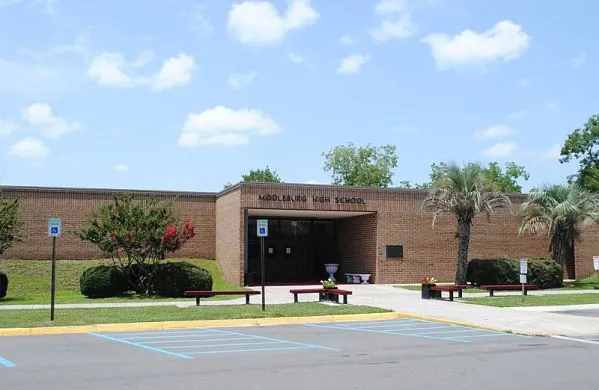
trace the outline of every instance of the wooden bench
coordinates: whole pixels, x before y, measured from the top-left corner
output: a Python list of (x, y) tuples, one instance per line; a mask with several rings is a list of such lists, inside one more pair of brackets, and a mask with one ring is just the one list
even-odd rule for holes
[(328, 295), (334, 295), (336, 299), (335, 300), (337, 303), (339, 295), (343, 296), (343, 304), (347, 304), (347, 296), (352, 295), (352, 291), (339, 289), (332, 289), (316, 288), (311, 289), (291, 289), (290, 291), (294, 296), (294, 303), (298, 303), (298, 294), (317, 293), (319, 294), (319, 300), (327, 300)]
[(250, 295), (256, 295), (261, 293), (260, 291), (252, 290), (212, 290), (208, 291), (185, 291), (183, 296), (190, 297), (196, 297), (196, 306), (200, 306), (200, 298), (202, 297), (206, 298), (207, 297), (211, 297), (217, 295), (245, 295), (246, 299), (246, 304), (250, 304)]
[[(494, 296), (494, 291), (497, 290), (522, 290), (522, 284), (516, 284), (512, 285), (480, 285), (479, 288), (488, 290), (490, 294), (489, 296), (492, 297)], [(530, 284), (525, 284), (524, 287), (524, 295), (527, 295), (527, 291), (529, 290), (533, 290), (537, 289), (536, 285)]]
[(430, 287), (431, 292), (432, 291), (438, 291), (440, 292), (445, 291), (449, 292), (449, 300), (453, 302), (454, 295), (454, 291), (458, 291), (458, 297), (462, 299), (462, 290), (467, 288), (467, 285), (437, 285)]

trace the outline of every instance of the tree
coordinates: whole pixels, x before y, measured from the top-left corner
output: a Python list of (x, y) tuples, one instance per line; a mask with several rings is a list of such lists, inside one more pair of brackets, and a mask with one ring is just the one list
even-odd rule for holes
[(90, 218), (89, 225), (74, 232), (78, 237), (95, 245), (109, 258), (113, 259), (113, 265), (124, 273), (131, 273), (133, 286), (137, 292), (148, 295), (153, 294), (152, 287), (161, 260), (165, 259), (167, 253), (173, 253), (182, 247), (187, 241), (195, 236), (194, 226), (187, 220), (180, 224), (178, 216), (174, 213), (172, 201), (162, 202), (154, 198), (144, 199), (136, 201), (133, 194), (124, 193), (113, 197), (113, 203), (104, 205)]
[(18, 216), (19, 199), (8, 200), (0, 191), (0, 254), (2, 254), (15, 243), (20, 241), (20, 230), (22, 223)]
[(322, 154), (325, 159), (324, 171), (332, 171), (333, 184), (338, 185), (373, 187), (388, 187), (392, 182), (392, 169), (397, 166), (398, 158), (396, 154), (396, 147), (393, 145), (387, 145), (376, 147), (369, 144), (363, 147), (357, 147), (351, 142), (345, 145), (339, 145)]
[(581, 129), (575, 129), (567, 138), (560, 152), (561, 157), (558, 161), (565, 163), (575, 159), (579, 161), (579, 168), (577, 174), (570, 176), (568, 180), (570, 184), (576, 183), (585, 188), (595, 192), (599, 192), (599, 114), (592, 115)]
[(271, 170), (268, 166), (264, 169), (256, 169), (250, 170), (248, 174), (242, 175), (242, 180), (245, 182), (264, 182), (281, 183), (282, 181), (278, 175), (277, 171)]
[[(526, 233), (538, 234), (546, 231), (550, 239), (549, 251), (552, 252), (552, 256), (563, 268), (567, 264), (573, 264), (575, 259), (575, 242), (581, 235), (582, 226), (599, 222), (599, 194), (594, 193), (575, 183), (567, 186), (563, 185), (553, 185), (545, 184), (538, 190), (529, 194), (527, 199), (521, 206), (519, 216), (520, 220), (519, 235)], [(569, 278), (575, 277), (569, 269)]]
[[(519, 179), (528, 180), (530, 176), (524, 167), (518, 165), (514, 162), (509, 162), (505, 164), (505, 173), (497, 162), (490, 162), (487, 167), (482, 167), (482, 173), (495, 188), (495, 191), (506, 193), (521, 193), (522, 187), (518, 182)], [(431, 182), (434, 182), (445, 173), (446, 163), (442, 162), (438, 164), (434, 163), (431, 166), (432, 171), (430, 175)]]
[(457, 220), (457, 231), (458, 243), (457, 264), (455, 278), (455, 284), (463, 284), (467, 282), (468, 251), (472, 224), (475, 217), (480, 214), (484, 214), (488, 217), (497, 210), (504, 209), (511, 210), (511, 203), (508, 197), (497, 191), (495, 187), (485, 175), (483, 166), (477, 163), (470, 163), (461, 167), (453, 162), (441, 164), (439, 170), (440, 174), (432, 184), (432, 188), (422, 204), (420, 210), (433, 211), (433, 227), (437, 217), (443, 214), (453, 214)]

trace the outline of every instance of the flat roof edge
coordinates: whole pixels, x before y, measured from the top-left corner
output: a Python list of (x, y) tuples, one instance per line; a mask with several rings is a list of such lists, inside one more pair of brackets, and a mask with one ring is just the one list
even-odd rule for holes
[(172, 195), (185, 196), (208, 197), (214, 198), (217, 194), (213, 192), (176, 191), (172, 190), (151, 190), (129, 189), (99, 188), (65, 187), (20, 186), (2, 185), (0, 187), (0, 191), (19, 192), (47, 192), (74, 193), (97, 194), (105, 194), (128, 193), (143, 195)]

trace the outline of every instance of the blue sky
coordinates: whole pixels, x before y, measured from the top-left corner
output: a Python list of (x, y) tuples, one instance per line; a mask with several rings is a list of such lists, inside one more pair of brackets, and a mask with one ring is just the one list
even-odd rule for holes
[(251, 169), (270, 166), (287, 182), (330, 183), (331, 175), (323, 170), (323, 152), (350, 141), (358, 145), (396, 144), (399, 160), (393, 181), (426, 182), (432, 162), (448, 161), (518, 162), (532, 174), (524, 190), (543, 182), (564, 182), (567, 175), (576, 172), (577, 164), (560, 164), (557, 155), (567, 135), (594, 114), (599, 80), (594, 73), (599, 53), (595, 38), (599, 32), (594, 15), (599, 11), (599, 3), (590, 1), (494, 0), (279, 0), (268, 1), (186, 0), (77, 1), (73, 0), (0, 0), (0, 185), (66, 186), (205, 191), (218, 191)]

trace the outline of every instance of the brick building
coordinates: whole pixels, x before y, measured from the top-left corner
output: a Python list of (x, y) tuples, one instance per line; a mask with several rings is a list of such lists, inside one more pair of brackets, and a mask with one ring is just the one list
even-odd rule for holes
[[(266, 280), (270, 283), (296, 283), (317, 281), (327, 277), (323, 264), (332, 263), (338, 264), (337, 280), (345, 280), (344, 273), (366, 273), (371, 275), (370, 283), (402, 283), (417, 282), (424, 276), (433, 276), (442, 281), (453, 281), (457, 254), (456, 221), (450, 214), (439, 219), (433, 228), (431, 213), (417, 213), (427, 193), (423, 190), (399, 189), (381, 189), (335, 186), (261, 183), (241, 183), (218, 193), (151, 191), (130, 191), (141, 197), (175, 198), (176, 211), (181, 217), (190, 219), (196, 226), (197, 236), (183, 247), (176, 257), (216, 259), (228, 281), (239, 285), (250, 284), (260, 281), (260, 243), (256, 231), (256, 219), (268, 219), (269, 237), (265, 239)], [(47, 235), (47, 218), (62, 217), (64, 234), (57, 248), (57, 257), (63, 259), (86, 259), (103, 257), (96, 247), (80, 240), (68, 231), (86, 224), (91, 213), (121, 190), (24, 187), (3, 187), (5, 196), (21, 198), (20, 214), (24, 222), (23, 241), (4, 253), (3, 258), (45, 259), (50, 256), (50, 242)], [(476, 218), (472, 231), (469, 258), (548, 257), (548, 238), (528, 235), (517, 237), (518, 221), (514, 214), (502, 212), (489, 218)], [(592, 272), (592, 254), (599, 254), (599, 242), (590, 239), (599, 229), (595, 226), (586, 229), (576, 248), (576, 276), (585, 276)], [(515, 211), (524, 199), (524, 195), (512, 195), (511, 200)]]

